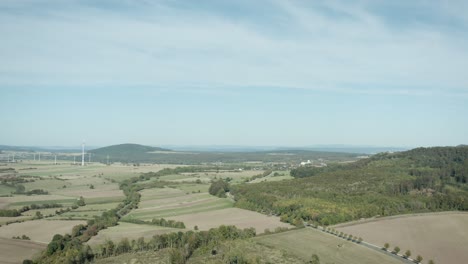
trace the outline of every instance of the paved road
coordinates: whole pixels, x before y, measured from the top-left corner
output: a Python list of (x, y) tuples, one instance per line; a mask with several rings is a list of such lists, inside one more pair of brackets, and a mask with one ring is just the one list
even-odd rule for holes
[[(407, 259), (403, 258), (403, 256), (398, 254), (398, 255), (392, 253), (385, 250), (382, 250), (380, 246), (375, 245), (364, 241), (360, 242), (362, 243), (354, 243), (377, 251), (381, 253), (392, 257), (402, 262), (402, 263), (415, 264), (411, 258)], [(324, 231), (322, 227), (315, 228), (308, 226), (305, 227), (318, 231), (316, 232), (321, 232), (327, 234), (331, 236), (337, 237), (337, 236)]]

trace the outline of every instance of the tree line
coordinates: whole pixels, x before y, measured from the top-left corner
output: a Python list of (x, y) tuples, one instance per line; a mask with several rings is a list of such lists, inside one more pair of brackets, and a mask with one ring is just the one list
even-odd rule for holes
[[(328, 225), (348, 221), (377, 216), (384, 216), (408, 213), (421, 212), (455, 210), (468, 210), (468, 184), (461, 182), (457, 182), (456, 177), (450, 175), (465, 175), (465, 166), (468, 166), (468, 147), (441, 148), (420, 149), (399, 153), (389, 153), (381, 154), (346, 165), (329, 166), (325, 168), (301, 167), (290, 172), (297, 178), (289, 181), (243, 184), (231, 186), (230, 191), (234, 196), (236, 201), (236, 206), (247, 209), (280, 216), (282, 221), (298, 225), (304, 221), (316, 222), (322, 225)], [(453, 168), (457, 168), (454, 173), (450, 174)]]

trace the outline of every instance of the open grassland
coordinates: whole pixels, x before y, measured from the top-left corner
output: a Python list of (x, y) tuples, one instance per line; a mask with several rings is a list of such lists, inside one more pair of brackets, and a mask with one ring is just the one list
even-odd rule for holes
[(9, 186), (1, 185), (0, 183), (0, 196), (3, 196), (10, 195), (12, 191), (13, 193), (15, 190), (15, 188)]
[(133, 210), (124, 218), (127, 219), (132, 219), (151, 220), (154, 218), (162, 218), (179, 215), (210, 211), (232, 207), (234, 203), (228, 199), (221, 199), (210, 195), (206, 193), (191, 193), (183, 191), (179, 189), (169, 188), (154, 188), (141, 191), (142, 196), (139, 209)]
[(33, 218), (34, 217), (23, 215), (16, 217), (0, 217), (0, 225), (4, 225), (8, 222), (21, 221), (29, 220)]
[[(95, 163), (88, 164), (83, 167), (64, 162), (55, 165), (50, 161), (35, 161), (29, 162), (13, 163), (8, 166), (14, 169), (19, 177), (27, 177), (28, 182), (19, 183), (25, 187), (25, 191), (36, 190), (40, 189), (49, 193), (46, 195), (30, 195), (12, 194), (16, 188), (4, 185), (0, 185), (0, 192), (6, 197), (0, 197), (0, 209), (20, 209), (25, 206), (29, 206), (32, 204), (61, 204), (63, 209), (74, 206), (80, 196), (84, 197), (87, 206), (76, 209), (60, 215), (55, 215), (55, 211), (61, 208), (37, 210), (44, 215), (54, 215), (51, 219), (75, 219), (79, 220), (86, 219), (90, 219), (97, 215), (101, 215), (105, 211), (116, 207), (125, 197), (123, 193), (119, 188), (119, 181), (140, 175), (141, 172), (158, 171), (165, 168), (171, 168), (176, 166), (170, 165), (148, 165), (132, 166), (120, 164), (116, 164), (109, 166), (103, 164)], [(28, 220), (36, 211), (32, 210), (23, 213), (23, 216), (15, 218), (0, 218), (0, 224), (16, 220)], [(90, 205), (98, 205), (99, 209), (95, 206), (90, 208)]]
[(181, 189), (171, 188), (160, 188), (146, 189), (141, 192), (141, 201), (139, 205), (139, 209), (134, 210), (123, 219), (138, 219), (148, 221), (154, 218), (164, 218), (184, 222), (189, 230), (197, 226), (201, 230), (206, 230), (223, 225), (234, 225), (240, 228), (254, 227), (258, 233), (262, 233), (266, 229), (273, 230), (278, 227), (291, 227), (291, 225), (280, 222), (278, 217), (264, 215), (254, 212), (236, 208), (232, 208), (232, 201), (227, 198), (217, 198), (205, 192), (198, 193), (195, 190), (205, 185), (201, 184), (186, 185), (186, 184), (176, 186)]
[(9, 264), (13, 264), (21, 263), (25, 259), (30, 259), (34, 256), (39, 253), (46, 248), (45, 244), (24, 240), (1, 238), (0, 236), (0, 263)]
[(29, 196), (25, 195), (16, 195), (12, 197), (0, 197), (0, 209), (8, 208), (12, 209), (16, 209), (23, 206), (33, 204), (57, 203), (64, 204), (72, 204), (78, 199), (74, 197), (70, 197), (59, 195), (33, 195)]
[(319, 256), (321, 263), (352, 264), (373, 264), (377, 263), (384, 264), (392, 264), (403, 263), (399, 260), (373, 250), (342, 239), (337, 238), (309, 228), (305, 228), (276, 234), (262, 236), (254, 238), (258, 243), (273, 247), (279, 250), (284, 250), (306, 261), (310, 260), (312, 253)]
[(88, 176), (90, 177), (101, 174), (103, 178), (109, 177), (118, 182), (146, 172), (155, 172), (167, 168), (173, 168), (183, 166), (181, 165), (159, 164), (140, 164), (140, 166), (136, 166), (117, 163), (110, 165), (109, 166), (101, 163), (86, 163), (86, 166), (79, 166), (77, 161), (77, 165), (74, 165), (68, 161), (59, 161), (55, 166), (53, 161), (45, 160), (47, 161), (27, 161), (19, 163), (14, 163), (8, 164), (8, 167), (14, 168), (22, 175), (40, 176), (43, 177), (47, 176), (52, 177), (56, 176), (62, 179), (66, 179), (69, 177), (73, 178), (77, 176)]
[(190, 214), (186, 214), (167, 218), (169, 219), (184, 222), (187, 228), (192, 228), (197, 225), (200, 230), (207, 230), (223, 225), (233, 225), (239, 228), (247, 228), (254, 227), (257, 233), (263, 233), (266, 229), (273, 230), (278, 227), (283, 227), (290, 228), (294, 226), (280, 222), (279, 217), (272, 216), (268, 216), (255, 212), (237, 208), (227, 208), (223, 209)]
[(62, 234), (71, 233), (73, 226), (80, 224), (86, 224), (86, 221), (71, 221), (49, 220), (35, 220), (33, 221), (28, 221), (20, 223), (15, 223), (7, 225), (0, 227), (0, 237), (7, 238), (11, 238), (14, 236), (20, 236), (25, 235), (30, 237), (31, 241), (42, 243), (49, 243), (55, 234)]
[(437, 263), (460, 263), (468, 259), (468, 213), (446, 212), (448, 213), (432, 213), (416, 215), (407, 215), (377, 219), (373, 221), (340, 227), (336, 227), (337, 230), (359, 236), (363, 237), (365, 241), (381, 246), (389, 242), (391, 250), (398, 245), (403, 251), (411, 250), (413, 256), (422, 255), (426, 260), (432, 259)]
[(93, 237), (90, 241), (86, 242), (91, 246), (96, 246), (103, 243), (107, 240), (111, 240), (117, 242), (124, 238), (128, 238), (129, 240), (136, 239), (143, 237), (146, 239), (149, 239), (155, 235), (160, 234), (168, 233), (172, 232), (185, 231), (184, 229), (180, 229), (161, 227), (153, 225), (140, 224), (136, 224), (123, 222), (119, 222), (119, 225), (108, 228), (100, 231), (98, 235)]
[(263, 173), (263, 170), (220, 170), (216, 171), (211, 169), (210, 171), (189, 173), (184, 173), (169, 175), (167, 175), (160, 177), (160, 180), (166, 181), (181, 182), (193, 182), (200, 181), (203, 183), (208, 183), (216, 179), (230, 179), (230, 182), (234, 184), (248, 181), (251, 177)]

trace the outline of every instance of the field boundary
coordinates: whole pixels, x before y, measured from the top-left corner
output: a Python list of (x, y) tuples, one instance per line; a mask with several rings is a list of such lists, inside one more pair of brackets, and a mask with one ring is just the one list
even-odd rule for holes
[(402, 218), (406, 218), (420, 216), (435, 215), (439, 215), (460, 214), (468, 214), (468, 212), (462, 211), (445, 211), (441, 212), (432, 212), (420, 213), (404, 214), (389, 216), (368, 218), (360, 220), (356, 220), (348, 222), (338, 224), (330, 226), (331, 227), (336, 228), (340, 228), (357, 225), (385, 220), (389, 220)]
[[(361, 243), (354, 243), (354, 244), (366, 247), (373, 250), (377, 251), (381, 253), (392, 257), (404, 263), (410, 263), (414, 264), (415, 262), (410, 258), (404, 258), (404, 256), (399, 254), (395, 254), (387, 250), (383, 250), (382, 247), (363, 241), (359, 242)], [(330, 236), (336, 237), (345, 240), (347, 239), (341, 238), (333, 234), (329, 233), (324, 230), (324, 227), (318, 226), (317, 228), (309, 227), (311, 226), (307, 226), (305, 227), (314, 230), (318, 232), (319, 231), (326, 234)]]

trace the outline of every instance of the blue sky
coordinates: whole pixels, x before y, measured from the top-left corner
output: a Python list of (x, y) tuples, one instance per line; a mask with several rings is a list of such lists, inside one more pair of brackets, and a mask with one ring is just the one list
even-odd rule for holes
[(130, 142), (155, 145), (276, 145), (301, 146), (323, 144), (410, 146), (456, 145), (468, 143), (468, 16), (468, 2), (462, 1), (178, 1), (117, 1), (1, 0), (0, 5), (0, 117), (0, 144), (19, 145), (77, 145), (85, 138), (90, 145), (103, 145)]

